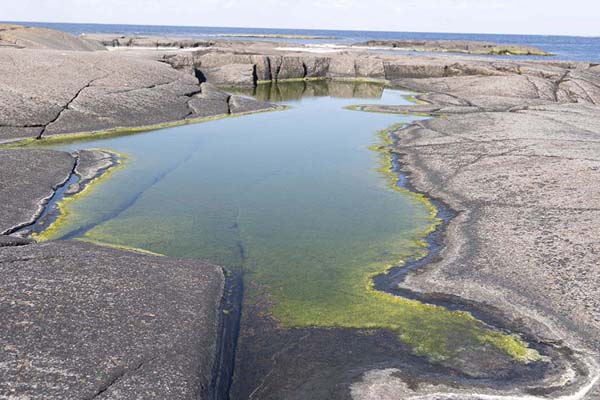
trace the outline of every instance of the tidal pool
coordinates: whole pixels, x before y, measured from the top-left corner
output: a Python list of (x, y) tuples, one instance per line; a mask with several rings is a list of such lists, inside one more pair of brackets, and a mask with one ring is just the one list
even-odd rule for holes
[(427, 236), (439, 223), (434, 206), (424, 197), (397, 187), (386, 135), (377, 133), (387, 127), (418, 118), (384, 114), (371, 114), (343, 109), (355, 103), (408, 104), (405, 93), (369, 83), (301, 83), (260, 86), (255, 95), (264, 100), (281, 101), (291, 106), (289, 110), (219, 120), (133, 135), (55, 145), (59, 149), (104, 148), (113, 150), (125, 156), (125, 164), (74, 201), (63, 203), (64, 216), (42, 237), (49, 239), (76, 237), (114, 245), (129, 246), (171, 256), (205, 259), (233, 270), (243, 270), (246, 283), (245, 303), (266, 303), (268, 316), (284, 327), (332, 327), (391, 330), (417, 353), (434, 361), (451, 360), (465, 351), (492, 351), (525, 363), (536, 358), (536, 353), (517, 337), (493, 330), (469, 314), (402, 298), (373, 289), (372, 277), (427, 252)]

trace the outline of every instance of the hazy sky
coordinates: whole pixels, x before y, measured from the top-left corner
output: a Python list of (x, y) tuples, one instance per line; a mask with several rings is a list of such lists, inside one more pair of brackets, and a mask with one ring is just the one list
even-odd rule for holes
[(551, 34), (566, 34), (600, 36), (600, 0), (594, 0), (349, 0), (262, 0), (258, 1), (240, 0), (0, 0), (0, 20), (25, 21), (119, 23), (139, 24), (291, 28), (450, 32)]

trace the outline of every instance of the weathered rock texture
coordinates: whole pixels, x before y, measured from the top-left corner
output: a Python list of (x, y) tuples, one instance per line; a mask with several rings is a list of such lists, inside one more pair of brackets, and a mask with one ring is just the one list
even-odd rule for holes
[(570, 68), (589, 68), (590, 64), (582, 63), (573, 64), (562, 62), (547, 63), (528, 61), (519, 62), (460, 57), (426, 56), (419, 57), (404, 55), (371, 54), (357, 51), (316, 56), (311, 53), (282, 51), (271, 47), (257, 48), (229, 47), (173, 53), (163, 55), (164, 60), (177, 69), (190, 73), (197, 73), (211, 83), (226, 85), (250, 84), (262, 81), (314, 78), (347, 79), (395, 80), (409, 78), (425, 78), (459, 76), (503, 76), (521, 73), (538, 77), (546, 73), (552, 73)]
[(10, 232), (19, 227), (32, 223), (43, 210), (44, 203), (52, 197), (56, 188), (66, 182), (71, 174), (75, 165), (75, 158), (68, 153), (49, 150), (0, 150), (0, 200), (1, 204), (0, 211), (0, 234)]
[(67, 33), (55, 30), (37, 27), (26, 27), (18, 25), (0, 24), (0, 50), (4, 47), (39, 49), (71, 50), (82, 51), (89, 51), (106, 50), (105, 46), (94, 40), (88, 40), (82, 37), (77, 37)]
[(218, 331), (219, 306), (224, 280), (220, 267), (196, 261), (173, 259), (102, 247), (79, 242), (52, 242), (47, 244), (0, 248), (0, 302), (2, 309), (2, 323), (0, 327), (0, 395), (7, 398), (82, 399), (208, 399), (213, 371)]
[[(399, 153), (415, 187), (446, 203), (458, 213), (447, 228), (446, 245), (439, 260), (427, 266), (423, 272), (409, 276), (404, 285), (416, 291), (440, 294), (451, 293), (469, 301), (500, 309), (511, 320), (520, 322), (524, 329), (548, 340), (567, 343), (574, 348), (585, 348), (596, 360), (600, 351), (600, 285), (598, 270), (600, 261), (600, 130), (600, 76), (594, 66), (583, 64), (489, 63), (490, 74), (480, 73), (468, 76), (397, 79), (392, 84), (426, 93), (418, 96), (429, 103), (415, 106), (363, 106), (362, 110), (406, 113), (425, 112), (440, 117), (414, 123), (397, 133), (395, 151)], [(382, 370), (366, 374), (362, 383), (355, 385), (353, 392), (355, 399), (393, 398), (389, 393), (398, 393), (408, 399), (422, 391), (407, 387), (394, 371)], [(437, 387), (426, 390), (448, 392), (456, 389)], [(464, 398), (479, 398), (462, 391)], [(598, 398), (596, 392), (585, 398)]]
[(372, 40), (362, 43), (358, 43), (354, 46), (378, 47), (389, 48), (411, 51), (436, 52), (460, 53), (484, 55), (533, 55), (546, 56), (552, 55), (536, 47), (519, 45), (510, 45), (490, 42), (458, 40)]
[(97, 42), (108, 47), (133, 47), (156, 48), (184, 48), (207, 47), (214, 46), (215, 42), (210, 40), (175, 37), (151, 36), (131, 36), (107, 34), (87, 34), (82, 36), (88, 40)]
[[(170, 65), (149, 59), (106, 52), (61, 52), (49, 50), (30, 50), (0, 49), (0, 141), (8, 141), (17, 139), (46, 137), (57, 134), (99, 131), (120, 128), (129, 128), (174, 122), (203, 116), (229, 114), (228, 97), (222, 96), (220, 104), (203, 102), (202, 88), (196, 77), (173, 69)], [(256, 103), (254, 109), (259, 110), (273, 109), (272, 104)]]
[[(198, 399), (211, 398), (220, 322), (220, 303), (223, 293), (224, 277), (220, 267), (197, 261), (172, 259), (78, 242), (51, 242), (39, 245), (15, 236), (0, 235), (0, 349), (0, 398), (84, 399), (88, 398), (133, 399)], [(104, 152), (87, 150), (75, 154), (46, 150), (1, 150), (0, 155), (0, 228), (4, 231), (20, 224), (32, 221), (40, 211), (40, 204), (53, 194), (56, 186), (67, 180), (74, 170), (84, 182), (108, 166)]]

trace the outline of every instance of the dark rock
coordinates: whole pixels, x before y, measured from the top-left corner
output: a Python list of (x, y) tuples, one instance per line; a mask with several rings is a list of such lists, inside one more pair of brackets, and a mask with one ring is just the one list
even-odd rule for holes
[(15, 236), (4, 235), (0, 235), (0, 247), (19, 246), (21, 246), (33, 243), (33, 241), (29, 239)]
[(0, 368), (0, 394), (16, 398), (70, 399), (96, 398), (115, 399), (208, 399), (215, 358), (218, 333), (220, 300), (223, 292), (224, 276), (219, 267), (198, 261), (165, 258), (78, 242), (52, 242), (44, 244), (13, 247), (0, 247), (0, 302), (2, 309)]
[(304, 57), (303, 60), (306, 72), (306, 78), (323, 78), (327, 77), (329, 71), (330, 59), (326, 57)]
[(301, 79), (305, 77), (306, 73), (304, 65), (300, 57), (283, 57), (281, 60), (281, 64), (276, 78), (277, 80), (296, 79)]
[(43, 209), (43, 204), (54, 194), (54, 190), (69, 179), (75, 164), (75, 158), (68, 153), (49, 150), (0, 150), (0, 205), (0, 233), (10, 232), (16, 228), (33, 222)]

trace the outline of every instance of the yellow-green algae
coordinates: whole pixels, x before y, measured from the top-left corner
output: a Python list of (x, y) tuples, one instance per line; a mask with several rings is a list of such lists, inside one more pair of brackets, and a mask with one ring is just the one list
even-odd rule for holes
[[(231, 121), (219, 121), (213, 133), (221, 137), (206, 136), (192, 167), (179, 168), (177, 179), (167, 179), (146, 190), (134, 206), (119, 214), (118, 218), (103, 222), (86, 232), (83, 238), (109, 244), (130, 246), (172, 256), (198, 257), (229, 267), (242, 266), (248, 281), (246, 299), (250, 304), (267, 301), (269, 314), (284, 327), (336, 327), (391, 330), (417, 353), (435, 361), (456, 359), (465, 350), (496, 349), (523, 363), (535, 360), (540, 356), (518, 337), (493, 330), (469, 314), (394, 296), (374, 289), (373, 277), (409, 260), (424, 256), (428, 250), (427, 237), (441, 222), (436, 216), (436, 209), (425, 196), (398, 187), (389, 149), (389, 129), (379, 133), (379, 142), (372, 147), (379, 159), (377, 179), (385, 198), (385, 203), (369, 204), (378, 197), (356, 197), (354, 204), (335, 197), (340, 195), (336, 184), (347, 191), (356, 190), (355, 181), (347, 185), (336, 175), (322, 181), (311, 172), (279, 180), (280, 169), (252, 181), (252, 173), (271, 163), (280, 167), (295, 154), (310, 151), (320, 154), (321, 150), (296, 144), (292, 155), (271, 154), (271, 159), (260, 154), (251, 169), (243, 160), (241, 168), (231, 163), (270, 146), (270, 142), (260, 142), (258, 129), (267, 130), (270, 119), (264, 116), (238, 124)], [(119, 196), (119, 191), (97, 196), (84, 196), (89, 204), (68, 200), (60, 207), (65, 216), (44, 238), (57, 237), (89, 221), (88, 210), (112, 196)], [(334, 108), (315, 99), (315, 106), (307, 112), (296, 106), (288, 116), (289, 130), (303, 128), (302, 135), (323, 139), (319, 132), (312, 133), (308, 121)], [(389, 212), (392, 198), (405, 201), (424, 218), (408, 225), (401, 231), (395, 231), (397, 212), (387, 215), (362, 215), (358, 212)], [(325, 167), (347, 170), (355, 167), (355, 163), (343, 163), (348, 154), (329, 154), (333, 161)], [(243, 137), (233, 135), (230, 142), (225, 132), (244, 130), (256, 132), (245, 148), (236, 153)], [(324, 214), (312, 215), (314, 204), (330, 202), (333, 197), (338, 204)], [(210, 145), (212, 140), (218, 141), (229, 154), (227, 160)], [(275, 141), (285, 125), (277, 125), (265, 137)], [(193, 209), (182, 208), (179, 198), (197, 202)], [(361, 163), (353, 174), (360, 174), (358, 184), (366, 180)], [(356, 127), (361, 121), (346, 115), (348, 126)], [(369, 117), (383, 122), (392, 116), (374, 116)], [(209, 160), (216, 157), (217, 167), (210, 169)], [(356, 217), (356, 222), (347, 223), (341, 218)], [(311, 192), (315, 179), (319, 182), (319, 189)], [(352, 138), (342, 132), (334, 139)], [(285, 190), (271, 183), (286, 183)], [(338, 125), (343, 121), (335, 117), (332, 122)], [(185, 139), (183, 132), (177, 132), (178, 138)], [(297, 165), (306, 168), (311, 166), (303, 162)], [(140, 143), (129, 146), (132, 152)], [(370, 219), (378, 223), (370, 228)], [(200, 176), (197, 171), (210, 171)], [(299, 197), (302, 193), (312, 201)], [(375, 189), (367, 186), (368, 193)]]
[[(114, 165), (100, 175), (93, 179), (84, 186), (82, 190), (72, 195), (67, 196), (59, 201), (57, 205), (59, 212), (57, 217), (46, 229), (39, 233), (32, 234), (32, 238), (39, 242), (45, 242), (57, 236), (61, 231), (66, 222), (72, 219), (71, 213), (69, 205), (77, 201), (84, 196), (87, 196), (93, 193), (101, 183), (107, 181), (115, 172), (124, 167), (125, 163), (131, 160), (126, 155), (107, 149), (101, 149), (116, 156), (116, 165)], [(151, 253), (154, 253), (147, 250), (134, 248), (123, 245), (112, 244), (113, 247), (119, 247)], [(95, 242), (92, 240), (86, 240), (90, 242)]]
[(88, 141), (94, 141), (123, 136), (133, 135), (141, 133), (187, 125), (219, 120), (225, 118), (238, 117), (273, 111), (283, 111), (287, 109), (287, 106), (279, 106), (276, 108), (232, 114), (222, 114), (213, 116), (185, 119), (162, 123), (131, 127), (117, 127), (98, 131), (58, 134), (36, 138), (29, 138), (17, 140), (0, 144), (0, 148), (44, 147), (48, 147)]
[(102, 242), (90, 239), (84, 236), (84, 237), (74, 239), (82, 242), (89, 243), (112, 248), (140, 253), (146, 255), (148, 255), (160, 257), (164, 257), (166, 255), (135, 247), (110, 243)]

